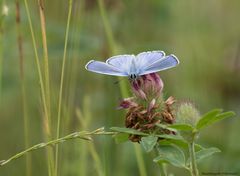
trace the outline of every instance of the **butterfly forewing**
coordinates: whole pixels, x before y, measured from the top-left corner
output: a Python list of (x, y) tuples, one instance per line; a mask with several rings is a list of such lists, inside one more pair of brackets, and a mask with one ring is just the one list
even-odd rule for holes
[(144, 68), (143, 69), (143, 70), (140, 75), (141, 75), (157, 72), (168, 69), (174, 67), (179, 64), (179, 61), (176, 56), (172, 55), (168, 55), (170, 56), (167, 56), (163, 58), (156, 61), (150, 65)]
[(97, 61), (91, 60), (93, 61), (89, 61), (86, 65), (85, 68), (90, 71), (102, 74), (117, 76), (128, 76), (127, 74), (122, 71), (122, 70), (115, 67), (111, 65), (107, 64), (103, 62)]
[(139, 69), (144, 68), (149, 66), (158, 60), (163, 58), (165, 55), (166, 54), (162, 51), (149, 51), (140, 53), (136, 56), (137, 58), (137, 65)]

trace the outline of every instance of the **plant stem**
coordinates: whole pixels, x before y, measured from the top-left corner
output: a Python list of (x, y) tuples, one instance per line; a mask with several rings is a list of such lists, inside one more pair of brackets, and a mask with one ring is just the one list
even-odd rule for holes
[(1, 29), (2, 31), (1, 26), (1, 22), (0, 25), (0, 104), (2, 100), (2, 79), (3, 69), (2, 71), (3, 67), (2, 68), (3, 60), (3, 48), (2, 50), (3, 46), (3, 41), (2, 43), (3, 39), (2, 41), (3, 36), (1, 35), (3, 35)]
[[(44, 11), (44, 7), (43, 0), (38, 0), (38, 3), (40, 15), (41, 28), (42, 36), (43, 53), (44, 69), (45, 86), (46, 94), (46, 100), (48, 113), (49, 119), (49, 123), (48, 121), (50, 128), (51, 126), (51, 118), (50, 95), (50, 89), (49, 72), (49, 68), (48, 51), (47, 43), (46, 28), (46, 23)], [(51, 133), (52, 135), (52, 132)]]
[(39, 149), (43, 148), (47, 146), (52, 146), (56, 145), (56, 146), (61, 143), (65, 142), (72, 139), (79, 139), (88, 140), (92, 140), (91, 135), (113, 135), (117, 133), (115, 132), (106, 132), (105, 133), (104, 128), (100, 128), (90, 132), (86, 131), (76, 132), (70, 134), (66, 136), (53, 140), (50, 141), (45, 143), (40, 143), (33, 146), (21, 152), (16, 154), (9, 158), (10, 159), (0, 161), (0, 167), (5, 165), (12, 161), (21, 157), (28, 153), (33, 151)]
[[(167, 173), (165, 165), (162, 163), (158, 163), (160, 171), (160, 175), (163, 176), (167, 176)], [(160, 152), (159, 148), (159, 144), (157, 142), (157, 145), (155, 147), (155, 152), (157, 156), (158, 156)]]
[(113, 53), (111, 54), (116, 54), (117, 50), (116, 52), (116, 44), (115, 44), (113, 35), (112, 30), (111, 28), (108, 20), (107, 17), (104, 4), (103, 0), (98, 0), (98, 3), (100, 12), (104, 26), (107, 37), (110, 50)]
[[(39, 59), (35, 36), (33, 29), (33, 27), (31, 17), (27, 0), (24, 0), (25, 7), (29, 24), (32, 39), (33, 49), (34, 47), (35, 61), (37, 66), (37, 70), (39, 78), (41, 94), (42, 101), (43, 101), (44, 119), (44, 131), (46, 135), (47, 140), (50, 140), (51, 138), (50, 126), (49, 121), (49, 117), (46, 100), (45, 88), (44, 87), (42, 73), (40, 64)], [(51, 148), (50, 147), (47, 151), (48, 169), (48, 173), (49, 175), (53, 175), (53, 160), (54, 162), (53, 152)]]
[[(43, 55), (44, 74), (45, 84), (45, 90), (46, 94), (45, 95), (47, 110), (48, 118), (49, 134), (49, 138), (50, 140), (52, 136), (51, 125), (51, 118), (50, 93), (49, 73), (48, 54), (47, 42), (46, 31), (46, 24), (44, 10), (44, 5), (43, 0), (38, 0), (38, 4), (40, 16), (41, 29), (42, 37)], [(48, 156), (50, 156), (51, 160), (48, 161), (49, 173), (49, 175), (54, 175), (54, 153), (51, 147), (47, 152)]]
[(190, 166), (190, 171), (192, 176), (197, 176), (199, 175), (198, 172), (196, 161), (195, 152), (194, 141), (193, 139), (190, 143), (189, 141), (188, 147), (189, 149), (190, 163), (191, 161)]
[(140, 176), (147, 176), (147, 174), (145, 166), (143, 157), (141, 151), (141, 149), (138, 144), (134, 144), (135, 152), (137, 160), (139, 172), (140, 174)]
[[(65, 40), (64, 49), (63, 58), (61, 74), (60, 88), (59, 93), (58, 111), (57, 122), (57, 138), (59, 138), (60, 133), (61, 115), (62, 96), (63, 88), (64, 74), (65, 70), (66, 56), (68, 40), (70, 23), (72, 11), (72, 0), (69, 0), (69, 5), (68, 16), (66, 29)], [(56, 146), (55, 157), (55, 175), (57, 176), (58, 168), (58, 154), (59, 156), (58, 146)]]
[[(104, 26), (105, 31), (107, 38), (109, 47), (112, 55), (114, 55), (118, 53), (115, 40), (114, 39), (113, 33), (110, 25), (107, 16), (103, 0), (98, 0), (98, 4), (101, 16)], [(121, 81), (121, 83), (119, 78), (120, 85), (119, 83), (121, 93), (123, 97), (127, 97), (128, 93), (127, 86), (125, 81)]]
[[(21, 83), (22, 101), (23, 115), (24, 125), (24, 129), (25, 147), (28, 148), (29, 146), (29, 120), (27, 112), (28, 110), (27, 111), (26, 93), (25, 81), (24, 76), (24, 63), (23, 48), (23, 44), (21, 32), (20, 27), (21, 20), (20, 7), (19, 0), (17, 0), (16, 3), (16, 16), (17, 34), (17, 38), (19, 57), (19, 63), (20, 77)], [(31, 155), (29, 154), (27, 155), (26, 156), (26, 175), (28, 176), (32, 175), (31, 172)]]
[[(2, 82), (3, 68), (2, 63), (3, 65), (3, 31), (4, 19), (5, 15), (1, 14), (0, 15), (0, 104), (2, 100)], [(0, 3), (0, 8), (4, 8), (3, 7), (5, 4), (5, 0), (2, 1), (4, 2)]]
[(163, 163), (159, 163), (158, 166), (159, 164), (160, 171), (160, 175), (163, 176), (167, 176), (165, 167)]

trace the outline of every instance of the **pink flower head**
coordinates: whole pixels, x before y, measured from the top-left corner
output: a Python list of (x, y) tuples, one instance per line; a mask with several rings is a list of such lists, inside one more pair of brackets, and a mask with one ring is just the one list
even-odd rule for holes
[(160, 77), (157, 73), (151, 73), (149, 74), (140, 76), (138, 79), (134, 80), (131, 82), (132, 88), (133, 91), (137, 98), (138, 97), (146, 100), (150, 97), (156, 97), (156, 98), (160, 96), (163, 88), (163, 82)]

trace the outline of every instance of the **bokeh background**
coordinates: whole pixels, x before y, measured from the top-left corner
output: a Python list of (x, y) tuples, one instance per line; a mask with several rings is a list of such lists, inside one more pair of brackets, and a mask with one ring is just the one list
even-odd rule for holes
[[(173, 53), (179, 58), (181, 63), (178, 67), (160, 73), (165, 84), (164, 91), (165, 96), (172, 96), (179, 100), (191, 100), (198, 108), (202, 114), (214, 108), (222, 108), (226, 110), (232, 110), (237, 113), (236, 117), (226, 120), (206, 129), (201, 135), (198, 141), (201, 145), (208, 147), (213, 146), (220, 148), (222, 152), (200, 163), (199, 167), (201, 172), (216, 171), (240, 173), (240, 149), (239, 134), (240, 122), (239, 118), (240, 106), (240, 4), (239, 0), (203, 0), (199, 1), (187, 0), (150, 0), (146, 1), (130, 0), (102, 0), (103, 4), (102, 10), (96, 0), (73, 0), (73, 6), (70, 24), (63, 86), (62, 115), (60, 137), (75, 131), (92, 130), (104, 126), (107, 130), (113, 126), (124, 126), (124, 112), (116, 109), (122, 96), (119, 87), (122, 81), (128, 84), (126, 79), (122, 79), (119, 84), (114, 84), (118, 78), (91, 73), (85, 70), (84, 65), (91, 59), (104, 60), (115, 54), (136, 54), (143, 51), (162, 50), (169, 54)], [(21, 151), (26, 148), (25, 141), (27, 140), (29, 146), (46, 141), (43, 110), (39, 80), (30, 30), (24, 1), (20, 1), (20, 23), (16, 23), (16, 1), (0, 0), (0, 7), (0, 130), (0, 160), (6, 159), (12, 155)], [(88, 142), (80, 140), (74, 140), (63, 143), (59, 147), (59, 175), (73, 176), (78, 175), (98, 175), (131, 176), (140, 175), (136, 155), (136, 146), (129, 142), (117, 145), (110, 136), (103, 136), (94, 138), (94, 142)], [(47, 37), (50, 79), (51, 120), (51, 128), (52, 138), (56, 138), (58, 104), (61, 74), (68, 10), (68, 1), (63, 0), (44, 1), (44, 10), (46, 21), (46, 33)], [(26, 156), (14, 161), (0, 168), (0, 176), (28, 175), (40, 176), (48, 174), (46, 150), (42, 149), (29, 154), (30, 162), (26, 170)], [(42, 71), (44, 75), (42, 38), (39, 11), (37, 0), (28, 2)], [(147, 175), (158, 175), (158, 167), (152, 160), (154, 156), (141, 151)], [(23, 58), (22, 65), (19, 59), (18, 40), (19, 30), (22, 36)], [(169, 172), (178, 175), (186, 175), (184, 171), (172, 167), (168, 167)], [(25, 136), (24, 113), (28, 118), (29, 133)], [(25, 101), (23, 101), (22, 84), (26, 92)], [(23, 77), (19, 74), (23, 65)], [(6, 5), (9, 11), (6, 15)]]

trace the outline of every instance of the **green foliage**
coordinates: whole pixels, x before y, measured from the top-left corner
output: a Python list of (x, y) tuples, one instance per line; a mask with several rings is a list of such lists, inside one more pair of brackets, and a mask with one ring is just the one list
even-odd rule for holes
[[(163, 124), (157, 124), (156, 126), (160, 128), (160, 129), (172, 131), (175, 133), (174, 135), (170, 134), (149, 134), (143, 133), (133, 129), (116, 127), (112, 127), (111, 130), (119, 132), (119, 137), (117, 134), (115, 138), (117, 142), (123, 142), (127, 140), (126, 134), (142, 135), (140, 143), (146, 152), (151, 152), (155, 148), (157, 149), (158, 155), (153, 161), (160, 164), (163, 163), (167, 163), (177, 167), (183, 168), (189, 170), (193, 176), (198, 176), (198, 172), (197, 163), (198, 162), (216, 153), (221, 151), (217, 148), (213, 147), (209, 148), (204, 148), (200, 145), (195, 143), (196, 134), (200, 133), (200, 130), (217, 122), (226, 118), (233, 116), (235, 113), (231, 111), (223, 113), (221, 109), (215, 109), (202, 116), (195, 124), (183, 123), (178, 123), (169, 125)], [(189, 158), (186, 162), (184, 152), (188, 152)]]
[[(197, 152), (196, 153), (196, 161), (198, 162), (208, 157), (209, 157), (214, 154), (217, 153), (221, 152), (220, 149), (219, 149), (215, 147), (210, 147), (212, 148), (204, 148)], [(188, 158), (187, 165), (191, 164), (190, 163), (190, 160)]]
[(110, 129), (114, 131), (124, 133), (138, 135), (147, 136), (148, 134), (129, 128), (119, 127), (111, 127)]
[(140, 143), (146, 152), (151, 152), (155, 146), (157, 142), (158, 138), (158, 137), (150, 135), (146, 137), (142, 137), (141, 140), (141, 142)]
[(127, 133), (119, 133), (114, 135), (113, 134), (113, 138), (114, 138), (116, 143), (118, 144), (121, 143), (129, 141), (128, 140), (129, 134)]
[(169, 125), (169, 127), (177, 130), (184, 131), (192, 131), (194, 129), (191, 125), (187, 124), (171, 124), (173, 125)]
[(222, 110), (220, 109), (215, 109), (211, 111), (202, 116), (202, 117), (198, 122), (196, 126), (197, 130), (199, 130), (203, 128), (207, 128), (206, 127), (211, 125), (217, 122), (226, 118), (234, 116), (235, 114), (234, 112), (230, 111), (222, 113), (221, 114)]
[(185, 168), (185, 157), (183, 151), (178, 147), (174, 145), (162, 145), (158, 147), (158, 152), (159, 150), (158, 156), (152, 161), (159, 163), (168, 163), (174, 166), (182, 168)]
[(213, 147), (209, 148), (203, 149), (197, 152), (196, 153), (196, 159), (197, 161), (201, 161), (201, 160), (206, 158), (216, 153), (221, 152), (220, 149), (219, 149), (215, 147)]
[(156, 136), (163, 139), (167, 139), (180, 140), (184, 140), (183, 137), (177, 134), (178, 135), (172, 135), (174, 134), (170, 135), (169, 134), (165, 134), (157, 135), (156, 133), (155, 137)]
[[(183, 151), (186, 150), (187, 152), (188, 148), (188, 144), (187, 141), (183, 140), (167, 139), (166, 139), (159, 141), (159, 144), (162, 145), (168, 145), (173, 144), (177, 146), (183, 150)], [(203, 149), (203, 147), (201, 145), (197, 144), (193, 145), (195, 146), (195, 151), (199, 151)]]

